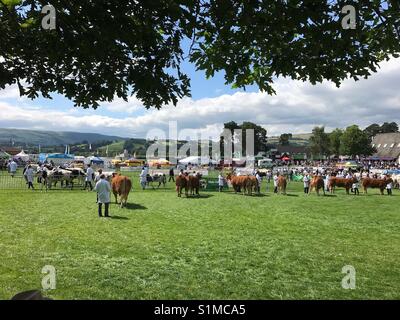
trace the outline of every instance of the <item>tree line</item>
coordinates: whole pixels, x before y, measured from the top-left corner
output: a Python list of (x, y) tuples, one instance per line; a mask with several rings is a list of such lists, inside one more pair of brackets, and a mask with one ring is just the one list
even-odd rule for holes
[(386, 122), (381, 125), (374, 123), (362, 130), (356, 125), (352, 125), (343, 130), (343, 129), (338, 128), (327, 134), (324, 127), (315, 127), (312, 132), (312, 135), (310, 139), (310, 150), (313, 155), (335, 156), (346, 155), (353, 157), (360, 156), (369, 156), (377, 151), (371, 145), (372, 138), (377, 134), (382, 133), (391, 133), (400, 131), (398, 125), (394, 122), (390, 123)]

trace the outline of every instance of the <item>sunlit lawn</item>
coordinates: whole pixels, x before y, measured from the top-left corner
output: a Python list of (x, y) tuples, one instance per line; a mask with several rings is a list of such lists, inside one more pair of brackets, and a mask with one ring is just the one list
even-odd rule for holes
[[(0, 299), (8, 299), (17, 292), (41, 287), (42, 266), (53, 265), (57, 272), (57, 289), (44, 293), (56, 299), (303, 299), (400, 298), (400, 193), (396, 190), (393, 196), (380, 196), (375, 189), (367, 196), (346, 196), (342, 190), (330, 197), (304, 196), (301, 183), (290, 183), (288, 196), (275, 195), (263, 185), (263, 195), (250, 197), (232, 193), (203, 192), (200, 198), (178, 199), (171, 182), (166, 189), (140, 191), (137, 177), (130, 197), (128, 209), (111, 206), (112, 219), (97, 218), (95, 192), (54, 190), (49, 192), (18, 190), (0, 190)], [(356, 290), (346, 290), (341, 287), (342, 269), (346, 265), (352, 265), (356, 270)]]

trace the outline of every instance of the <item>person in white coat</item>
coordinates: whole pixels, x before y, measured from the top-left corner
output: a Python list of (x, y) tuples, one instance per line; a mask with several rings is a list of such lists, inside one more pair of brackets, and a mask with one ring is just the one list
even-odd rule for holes
[(392, 182), (388, 183), (386, 186), (387, 194), (391, 196), (392, 194), (392, 189), (393, 185)]
[(223, 190), (225, 180), (223, 175), (221, 172), (218, 177), (218, 180), (219, 192), (222, 192)]
[(309, 192), (310, 178), (308, 174), (307, 174), (303, 177), (304, 189), (304, 193), (308, 194)]
[(273, 178), (274, 189), (274, 193), (278, 193), (278, 186), (279, 172), (278, 174), (277, 172)]
[(93, 169), (92, 169), (90, 164), (89, 163), (86, 173), (85, 184), (85, 188), (84, 188), (86, 191), (87, 187), (89, 187), (91, 192), (93, 190), (93, 186), (92, 184), (94, 173)]
[(139, 177), (140, 179), (140, 183), (143, 190), (145, 190), (147, 181), (147, 173), (148, 171), (144, 168), (146, 167), (144, 167), (141, 172)]
[(34, 189), (33, 183), (34, 179), (34, 172), (31, 165), (29, 165), (27, 169), (25, 171), (24, 175), (26, 178), (28, 185), (28, 189), (32, 188), (33, 191)]
[(100, 177), (100, 179), (96, 184), (94, 189), (97, 193), (98, 201), (97, 199), (98, 207), (98, 213), (99, 217), (102, 217), (102, 206), (104, 203), (105, 207), (104, 217), (109, 217), (109, 210), (110, 198), (111, 186), (109, 182), (105, 179), (105, 175), (103, 173)]
[(16, 173), (18, 167), (17, 163), (13, 160), (9, 163), (8, 167), (9, 165), (9, 171), (11, 175), (11, 177), (15, 177), (14, 176)]

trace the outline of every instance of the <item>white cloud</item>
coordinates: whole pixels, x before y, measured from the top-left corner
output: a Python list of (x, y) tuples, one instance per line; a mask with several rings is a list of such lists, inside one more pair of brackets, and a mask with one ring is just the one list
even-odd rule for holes
[(0, 99), (19, 99), (20, 97), (19, 90), (17, 85), (10, 85), (12, 86), (7, 86), (5, 89), (1, 90), (0, 91)]
[(143, 108), (143, 106), (141, 102), (135, 97), (130, 97), (129, 96), (128, 101), (124, 101), (124, 100), (120, 98), (116, 98), (116, 99), (109, 103), (106, 103), (102, 105), (105, 108), (109, 111), (114, 112), (126, 113), (131, 114)]
[[(109, 112), (107, 116), (95, 111), (89, 112), (80, 112), (75, 109), (63, 112), (43, 107), (38, 110), (26, 107), (30, 106), (16, 99), (12, 102), (3, 99), (15, 98), (15, 88), (0, 91), (0, 127), (34, 128), (52, 130), (62, 130), (103, 133), (129, 137), (145, 137), (147, 132), (152, 129), (160, 129), (167, 130), (169, 121), (178, 121), (178, 130), (185, 129), (197, 130), (206, 137), (218, 135), (225, 121), (251, 121), (265, 126), (270, 136), (286, 132), (299, 133), (310, 132), (315, 125), (323, 125), (330, 129), (347, 126), (355, 123), (364, 126), (374, 122), (395, 121), (400, 123), (400, 91), (397, 86), (400, 81), (400, 58), (382, 64), (382, 68), (368, 80), (363, 79), (357, 82), (346, 80), (339, 89), (327, 82), (314, 86), (308, 83), (283, 79), (276, 80), (275, 86), (278, 95), (272, 96), (260, 92), (252, 93), (238, 92), (234, 94), (196, 100), (185, 98), (178, 102), (177, 107), (167, 106), (160, 110), (146, 110), (136, 98), (130, 98), (128, 102), (120, 100), (101, 105), (101, 110)], [(141, 115), (135, 115), (139, 110)]]

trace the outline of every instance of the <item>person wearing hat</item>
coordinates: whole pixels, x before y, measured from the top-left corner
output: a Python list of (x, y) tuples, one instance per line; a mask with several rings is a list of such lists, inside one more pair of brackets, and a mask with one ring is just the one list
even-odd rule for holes
[(99, 169), (97, 175), (95, 177), (95, 183), (96, 185), (99, 180), (100, 182), (100, 178), (103, 172), (102, 169)]
[(100, 178), (100, 179), (96, 184), (94, 189), (97, 193), (98, 199), (97, 201), (98, 205), (98, 213), (99, 217), (102, 217), (102, 206), (104, 203), (105, 207), (105, 217), (109, 217), (109, 210), (110, 198), (111, 186), (109, 182), (105, 179), (105, 175), (101, 173)]

